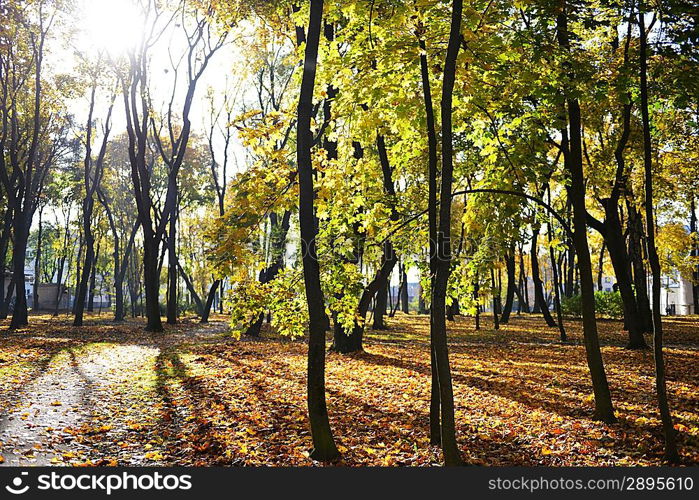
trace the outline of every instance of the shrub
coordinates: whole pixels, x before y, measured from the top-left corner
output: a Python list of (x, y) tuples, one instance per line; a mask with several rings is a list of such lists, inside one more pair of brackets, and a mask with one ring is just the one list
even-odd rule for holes
[(578, 294), (567, 297), (563, 297), (561, 301), (561, 305), (562, 313), (568, 316), (578, 317), (582, 316), (582, 305), (581, 296)]
[(597, 314), (600, 316), (604, 316), (617, 319), (623, 318), (623, 304), (620, 292), (616, 291), (612, 292), (598, 291), (595, 294), (595, 302)]
[[(598, 317), (606, 317), (618, 319), (623, 318), (623, 305), (620, 292), (616, 291), (615, 292), (597, 291), (595, 294), (595, 304), (596, 312)], [(582, 303), (581, 296), (578, 294), (570, 297), (564, 297), (561, 302), (562, 312), (567, 315), (577, 317), (582, 316)]]

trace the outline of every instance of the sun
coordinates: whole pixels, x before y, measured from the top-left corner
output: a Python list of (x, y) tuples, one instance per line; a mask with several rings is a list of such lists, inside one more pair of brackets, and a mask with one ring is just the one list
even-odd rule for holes
[(84, 0), (82, 8), (83, 30), (85, 41), (92, 48), (99, 50), (104, 50), (115, 56), (123, 54), (136, 45), (141, 38), (144, 27), (143, 16), (141, 12), (132, 0)]

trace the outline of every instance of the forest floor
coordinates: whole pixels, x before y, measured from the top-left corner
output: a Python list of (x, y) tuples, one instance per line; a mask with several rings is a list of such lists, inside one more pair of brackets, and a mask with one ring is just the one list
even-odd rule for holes
[[(157, 335), (144, 332), (140, 319), (114, 325), (104, 314), (89, 316), (84, 327), (75, 329), (67, 317), (30, 316), (30, 328), (8, 333), (6, 321), (0, 322), (0, 463), (11, 465), (312, 465), (305, 399), (306, 346), (304, 340), (281, 339), (265, 328), (261, 339), (231, 338), (225, 316), (217, 316), (206, 326), (187, 320)], [(559, 343), (557, 329), (545, 327), (540, 316), (515, 316), (497, 332), (486, 317), (479, 332), (473, 329), (473, 318), (461, 317), (448, 325), (459, 444), (467, 463), (485, 465), (658, 465), (662, 463), (662, 439), (655, 397), (652, 352), (627, 350), (620, 321), (599, 321), (603, 355), (619, 422), (610, 426), (591, 420), (593, 402), (579, 321), (566, 321), (570, 342)], [(342, 457), (338, 465), (439, 465), (440, 451), (428, 443), (430, 381), (428, 316), (397, 314), (387, 331), (366, 331), (365, 352), (349, 355), (328, 353), (326, 381), (330, 419)], [(674, 317), (665, 321), (668, 389), (684, 464), (699, 464), (699, 317)]]

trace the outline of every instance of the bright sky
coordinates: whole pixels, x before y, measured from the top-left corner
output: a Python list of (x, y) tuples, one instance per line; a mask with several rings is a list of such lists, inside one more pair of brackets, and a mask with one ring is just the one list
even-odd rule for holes
[[(77, 5), (77, 17), (73, 24), (78, 30), (72, 38), (72, 48), (65, 49), (60, 60), (64, 68), (56, 67), (57, 71), (68, 71), (76, 62), (75, 51), (95, 57), (100, 52), (113, 59), (123, 58), (133, 46), (150, 20), (144, 18), (141, 10), (130, 0), (78, 0)], [(220, 49), (213, 57), (198, 84), (190, 116), (193, 132), (204, 133), (209, 121), (209, 105), (206, 96), (209, 87), (219, 96), (224, 92), (240, 85), (241, 71), (239, 46), (232, 42)], [(177, 19), (163, 34), (151, 51), (151, 95), (156, 112), (164, 111), (171, 94), (174, 80), (174, 72), (170, 67), (170, 60), (178, 58), (184, 51), (184, 35)], [(113, 114), (113, 135), (125, 131), (125, 117), (121, 95), (117, 95), (117, 102)], [(82, 124), (86, 120), (89, 101), (89, 95), (78, 97), (71, 105), (71, 110)], [(175, 103), (173, 109), (179, 114), (182, 108), (182, 98), (184, 94), (184, 78), (180, 76)], [(98, 119), (105, 115), (108, 99), (107, 91), (103, 89), (95, 115)], [(242, 163), (244, 152), (240, 143), (234, 143), (231, 149)], [(230, 165), (229, 172), (236, 166)], [(216, 144), (219, 150), (223, 144)]]
[[(76, 0), (74, 18), (64, 20), (61, 25), (55, 25), (44, 66), (48, 72), (79, 75), (80, 54), (94, 61), (100, 52), (106, 57), (116, 59), (125, 57), (148, 23), (133, 0)], [(210, 120), (207, 90), (213, 88), (220, 106), (223, 93), (228, 90), (229, 95), (239, 89), (250, 89), (249, 85), (241, 84), (246, 77), (240, 54), (240, 46), (233, 41), (220, 49), (213, 57), (198, 84), (190, 115), (193, 133), (207, 134)], [(151, 51), (151, 96), (156, 112), (164, 111), (171, 95), (175, 72), (170, 67), (170, 53), (174, 59), (183, 53), (185, 46), (184, 35), (177, 19), (163, 34)], [(89, 90), (68, 101), (68, 109), (75, 117), (76, 122), (82, 129), (86, 120), (89, 107)], [(103, 88), (98, 92), (94, 118), (98, 121), (94, 140), (97, 145), (101, 139), (100, 135), (110, 96), (108, 88)], [(112, 115), (112, 137), (125, 131), (126, 124), (122, 93), (117, 93), (115, 105)], [(228, 179), (236, 171), (236, 157), (241, 169), (245, 160), (245, 151), (233, 133), (229, 154)], [(185, 88), (182, 84), (184, 78), (180, 77), (178, 90), (173, 109), (180, 115)], [(218, 161), (223, 159), (223, 143), (220, 134), (214, 141)], [(117, 80), (108, 66), (104, 81)], [(46, 220), (53, 220), (56, 214), (62, 220), (60, 213), (47, 215)], [(245, 96), (238, 90), (236, 102)], [(32, 221), (35, 227), (38, 223), (38, 216)]]

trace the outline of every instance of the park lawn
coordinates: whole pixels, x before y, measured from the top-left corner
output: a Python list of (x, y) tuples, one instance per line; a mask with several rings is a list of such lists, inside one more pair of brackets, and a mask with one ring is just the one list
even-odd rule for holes
[[(93, 316), (79, 332), (66, 320), (33, 317), (30, 329), (2, 338), (2, 369), (21, 372), (23, 377), (35, 378), (61, 350), (72, 349), (80, 369), (92, 380), (82, 422), (61, 431), (61, 449), (51, 463), (82, 465), (312, 465), (305, 395), (306, 346), (303, 340), (282, 339), (266, 328), (261, 339), (237, 339), (226, 334), (225, 318), (217, 315), (207, 329), (188, 321), (160, 335), (145, 334), (136, 320), (117, 326)], [(603, 355), (619, 422), (611, 426), (590, 420), (593, 404), (579, 322), (566, 321), (571, 341), (560, 344), (557, 329), (544, 327), (541, 317), (514, 317), (497, 332), (485, 316), (482, 330), (474, 331), (472, 318), (460, 317), (450, 325), (450, 349), (456, 407), (457, 437), (466, 462), (479, 465), (658, 465), (662, 463), (662, 439), (655, 401), (652, 352), (625, 350), (621, 322), (599, 321)], [(342, 457), (337, 465), (431, 465), (441, 463), (439, 450), (428, 443), (430, 377), (428, 316), (400, 315), (389, 319), (390, 330), (366, 332), (365, 352), (349, 355), (328, 352), (326, 380), (330, 419)], [(666, 322), (668, 389), (684, 464), (699, 464), (699, 318), (672, 318)], [(6, 412), (20, 398), (22, 384), (2, 383), (0, 398)]]

